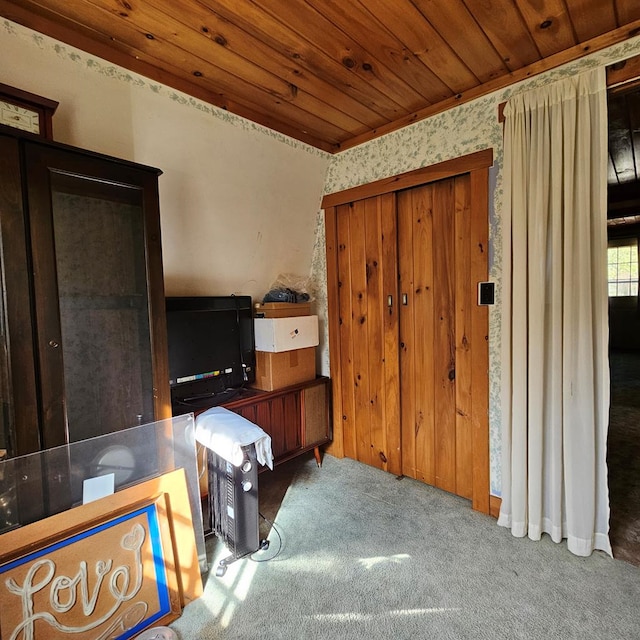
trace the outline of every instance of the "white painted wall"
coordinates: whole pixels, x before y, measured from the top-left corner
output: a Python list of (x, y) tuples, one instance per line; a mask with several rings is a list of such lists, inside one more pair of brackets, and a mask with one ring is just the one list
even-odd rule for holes
[(258, 301), (281, 272), (307, 277), (311, 270), (317, 220), (329, 155), (175, 91), (9, 21), (0, 18), (0, 82), (59, 101), (53, 124), (55, 140), (160, 168), (163, 172), (159, 182), (166, 295), (205, 295), (248, 294)]

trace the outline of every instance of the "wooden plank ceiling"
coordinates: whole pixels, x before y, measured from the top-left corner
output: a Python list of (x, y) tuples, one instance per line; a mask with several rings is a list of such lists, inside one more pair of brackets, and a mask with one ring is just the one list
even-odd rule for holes
[(640, 33), (640, 0), (0, 0), (0, 15), (220, 107), (332, 153), (350, 147), (509, 84)]

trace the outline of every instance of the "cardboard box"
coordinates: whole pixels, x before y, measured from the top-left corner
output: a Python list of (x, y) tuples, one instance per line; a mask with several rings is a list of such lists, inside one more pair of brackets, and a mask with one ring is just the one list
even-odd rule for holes
[(302, 348), (278, 353), (274, 352), (256, 351), (256, 379), (252, 386), (265, 391), (272, 391), (303, 382), (314, 380), (316, 376), (315, 347)]
[(297, 303), (275, 302), (257, 303), (254, 306), (254, 313), (256, 318), (272, 318), (289, 317), (306, 316), (311, 315), (311, 303)]
[(280, 352), (317, 346), (319, 344), (318, 315), (307, 316), (275, 318), (254, 318), (255, 342), (255, 351)]

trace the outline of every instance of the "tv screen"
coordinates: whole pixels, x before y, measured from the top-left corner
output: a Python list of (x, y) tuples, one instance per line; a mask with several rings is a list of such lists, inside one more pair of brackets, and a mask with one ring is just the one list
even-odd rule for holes
[(218, 404), (230, 396), (232, 392), (255, 380), (254, 332), (251, 296), (207, 296), (201, 297), (167, 297), (166, 302), (170, 384), (173, 403), (183, 406), (207, 404)]

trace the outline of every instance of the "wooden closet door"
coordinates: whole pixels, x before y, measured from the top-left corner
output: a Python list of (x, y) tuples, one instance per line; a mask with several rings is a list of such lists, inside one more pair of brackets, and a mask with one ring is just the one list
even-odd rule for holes
[(493, 163), (493, 152), (489, 149), (325, 196), (322, 203), (325, 209), (330, 350), (333, 398), (333, 441), (328, 451), (339, 457), (348, 456), (399, 474), (407, 475), (471, 499), (473, 509), (489, 514), (488, 309), (477, 302), (477, 285), (488, 278), (488, 235), (489, 169)]
[[(486, 215), (473, 216), (470, 173), (400, 192), (397, 196), (401, 309), (400, 314), (400, 349), (403, 473), (466, 498), (473, 499), (474, 474), (474, 419), (487, 421), (486, 408), (488, 351), (486, 336), (486, 309), (477, 306), (476, 283), (486, 277)], [(486, 461), (486, 452), (481, 451), (479, 460)], [(477, 393), (478, 399), (475, 408), (472, 400)]]
[(342, 424), (345, 455), (393, 473), (401, 473), (399, 386), (397, 288), (397, 248), (395, 211), (396, 205), (395, 194), (391, 193), (339, 206), (336, 212), (337, 237), (339, 241), (337, 251), (338, 299), (339, 318)]

